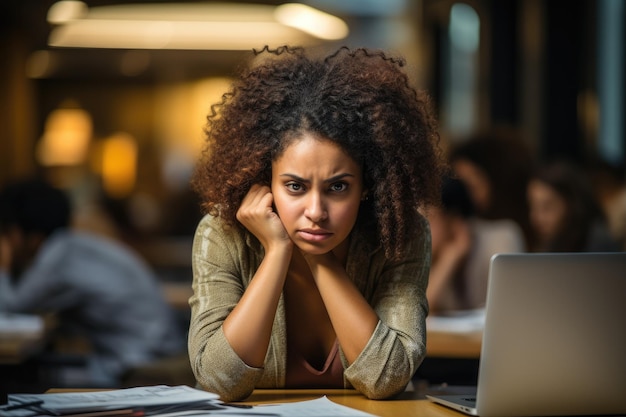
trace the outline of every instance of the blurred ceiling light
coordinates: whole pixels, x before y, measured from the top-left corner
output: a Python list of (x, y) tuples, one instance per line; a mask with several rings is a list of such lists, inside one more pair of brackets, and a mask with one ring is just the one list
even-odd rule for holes
[(182, 49), (245, 50), (265, 44), (301, 42), (302, 38), (296, 31), (272, 22), (192, 22), (120, 20), (92, 20), (88, 19), (74, 22), (57, 28), (51, 33), (49, 42), (50, 46), (98, 48), (139, 49)]
[(347, 24), (342, 20), (337, 17), (305, 5), (294, 3), (279, 5), (275, 10), (275, 16), (277, 21), (283, 24), (303, 31), (311, 35), (321, 39), (334, 40), (345, 38), (349, 32)]
[(82, 164), (86, 159), (92, 134), (92, 122), (89, 113), (84, 110), (77, 108), (61, 108), (51, 112), (46, 121), (45, 130), (37, 149), (37, 158), (42, 165), (47, 166), (69, 166)]
[(348, 35), (347, 25), (340, 19), (307, 6), (296, 11), (293, 7), (248, 4), (216, 3), (150, 3), (92, 7), (84, 18), (68, 20), (52, 29), (48, 45), (58, 47), (124, 48), (129, 49), (182, 49), (247, 50), (265, 45), (297, 44), (302, 45), (311, 44), (317, 39), (340, 39)]
[(88, 11), (88, 6), (82, 1), (63, 0), (55, 3), (51, 6), (48, 12), (47, 17), (48, 22), (52, 24), (62, 24), (74, 20), (85, 17)]

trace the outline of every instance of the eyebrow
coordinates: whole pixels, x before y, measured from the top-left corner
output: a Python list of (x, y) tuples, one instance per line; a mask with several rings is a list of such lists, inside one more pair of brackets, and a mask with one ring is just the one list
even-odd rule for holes
[[(355, 176), (355, 175), (348, 173), (343, 173), (339, 174), (324, 180), (324, 183), (330, 183), (335, 182), (347, 177), (352, 178), (356, 177)], [(281, 177), (286, 177), (290, 178), (299, 182), (308, 183), (310, 183), (310, 181), (295, 174), (287, 173), (286, 173), (278, 175)]]

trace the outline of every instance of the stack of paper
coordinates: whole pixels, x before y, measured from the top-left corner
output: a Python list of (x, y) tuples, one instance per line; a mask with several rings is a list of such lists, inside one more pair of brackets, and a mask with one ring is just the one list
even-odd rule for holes
[(166, 386), (145, 387), (102, 391), (41, 394), (9, 394), (7, 405), (0, 407), (0, 416), (21, 417), (40, 415), (65, 416), (78, 416), (131, 415), (135, 417), (154, 415), (164, 412), (187, 410), (191, 408), (199, 409), (203, 407), (219, 409), (223, 408), (216, 394), (194, 389), (186, 386), (170, 387)]
[(367, 413), (337, 404), (324, 397), (309, 401), (253, 406), (222, 403), (216, 394), (183, 386), (172, 387), (162, 385), (103, 391), (86, 391), (66, 393), (34, 394), (9, 394), (8, 404), (0, 407), (0, 417), (24, 417), (47, 416), (74, 417), (152, 417), (205, 416), (226, 415), (231, 417), (242, 416), (269, 416), (281, 417), (285, 416), (334, 417), (346, 416), (365, 417), (376, 417)]

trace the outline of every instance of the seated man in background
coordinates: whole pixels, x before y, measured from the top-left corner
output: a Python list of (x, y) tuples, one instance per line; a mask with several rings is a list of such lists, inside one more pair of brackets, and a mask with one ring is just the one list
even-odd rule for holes
[(86, 362), (87, 386), (111, 387), (119, 385), (124, 374), (130, 370), (147, 364), (157, 359), (179, 354), (186, 349), (186, 339), (183, 331), (177, 323), (173, 312), (166, 303), (153, 273), (130, 249), (114, 241), (90, 234), (71, 230), (71, 205), (67, 194), (41, 181), (25, 181), (10, 185), (0, 192), (0, 311), (38, 314), (55, 313), (60, 333), (77, 335), (86, 339), (91, 347)]

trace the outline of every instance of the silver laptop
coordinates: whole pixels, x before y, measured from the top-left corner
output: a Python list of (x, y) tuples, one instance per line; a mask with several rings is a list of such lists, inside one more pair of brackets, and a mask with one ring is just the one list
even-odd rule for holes
[(476, 395), (440, 395), (436, 393), (427, 395), (430, 400), (469, 414), (483, 417), (504, 416), (611, 415), (626, 414), (626, 253), (531, 254), (497, 254), (491, 260), (482, 344)]

